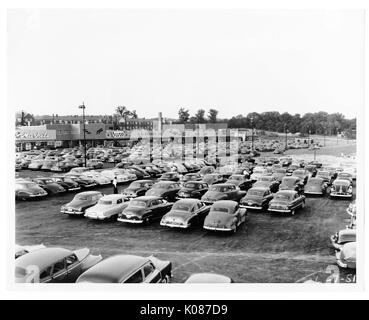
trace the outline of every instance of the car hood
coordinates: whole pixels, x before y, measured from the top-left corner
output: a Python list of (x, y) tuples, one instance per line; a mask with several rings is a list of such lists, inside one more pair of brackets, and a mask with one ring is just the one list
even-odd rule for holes
[(50, 189), (57, 190), (63, 189), (64, 188), (60, 185), (55, 183), (49, 183), (51, 184), (47, 184), (45, 187)]
[[(33, 187), (25, 189), (24, 191), (32, 194), (36, 194), (42, 192), (44, 192), (44, 189), (40, 187)], [(24, 190), (22, 190), (20, 190), (22, 191)]]

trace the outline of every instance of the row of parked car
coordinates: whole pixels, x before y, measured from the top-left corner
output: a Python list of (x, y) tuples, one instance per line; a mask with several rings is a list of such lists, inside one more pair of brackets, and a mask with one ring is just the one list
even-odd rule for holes
[[(168, 283), (173, 275), (173, 267), (172, 262), (159, 259), (153, 256), (145, 257), (134, 255), (116, 255), (103, 259), (101, 255), (93, 255), (88, 248), (85, 248), (73, 251), (68, 249), (55, 247), (45, 247), (44, 245), (26, 246), (21, 246), (17, 245), (15, 249), (15, 283), (77, 283), (81, 284), (96, 283)], [(234, 282), (231, 278), (226, 276), (212, 273), (197, 273), (190, 276), (185, 282), (188, 283), (229, 283)]]

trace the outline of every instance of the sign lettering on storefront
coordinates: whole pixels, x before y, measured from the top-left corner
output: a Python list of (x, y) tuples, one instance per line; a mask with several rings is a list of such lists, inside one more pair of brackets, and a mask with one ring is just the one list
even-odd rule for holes
[(32, 130), (26, 131), (20, 130), (16, 130), (15, 136), (16, 140), (28, 140), (37, 141), (52, 140), (56, 139), (56, 134), (55, 130)]
[(116, 131), (112, 130), (106, 130), (106, 138), (109, 139), (126, 139), (130, 138), (130, 136), (131, 132), (127, 130)]

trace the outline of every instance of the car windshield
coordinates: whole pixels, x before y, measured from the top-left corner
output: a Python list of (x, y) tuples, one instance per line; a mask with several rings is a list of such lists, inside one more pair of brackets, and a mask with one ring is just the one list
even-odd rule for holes
[(142, 208), (146, 207), (147, 203), (144, 201), (135, 200), (131, 200), (129, 206), (138, 207), (142, 207)]
[(210, 191), (222, 192), (226, 192), (230, 190), (230, 187), (226, 186), (212, 186), (211, 188), (210, 186)]
[(74, 199), (78, 200), (87, 201), (85, 200), (90, 200), (90, 197), (88, 195), (80, 194), (81, 195), (76, 195)]
[(100, 199), (99, 204), (104, 205), (112, 205), (112, 201), (110, 200), (101, 200)]
[(274, 199), (277, 200), (285, 201), (289, 201), (291, 200), (291, 196), (286, 194), (277, 194)]
[(193, 189), (197, 189), (197, 187), (198, 185), (194, 183), (187, 183), (183, 186), (186, 188)]
[(255, 196), (262, 197), (264, 193), (264, 191), (258, 190), (249, 190), (247, 195), (251, 196)]
[(181, 203), (178, 202), (173, 205), (173, 210), (182, 211), (186, 212), (190, 211), (192, 206), (188, 204), (182, 203)]
[(218, 212), (229, 213), (230, 209), (226, 207), (216, 206), (212, 208), (211, 211), (216, 212)]

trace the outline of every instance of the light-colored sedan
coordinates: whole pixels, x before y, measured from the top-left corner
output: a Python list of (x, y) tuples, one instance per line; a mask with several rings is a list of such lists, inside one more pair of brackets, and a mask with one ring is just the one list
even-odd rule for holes
[(339, 267), (343, 268), (356, 269), (356, 242), (348, 242), (342, 246), (341, 250), (336, 253), (337, 263)]
[(86, 209), (84, 216), (91, 219), (100, 220), (104, 220), (117, 218), (118, 214), (122, 212), (128, 204), (128, 198), (127, 198), (120, 194), (111, 194), (102, 197), (97, 204), (90, 208)]
[(99, 172), (95, 171), (89, 171), (85, 172), (80, 176), (85, 177), (92, 179), (99, 185), (104, 185), (111, 184), (111, 179), (103, 175)]

